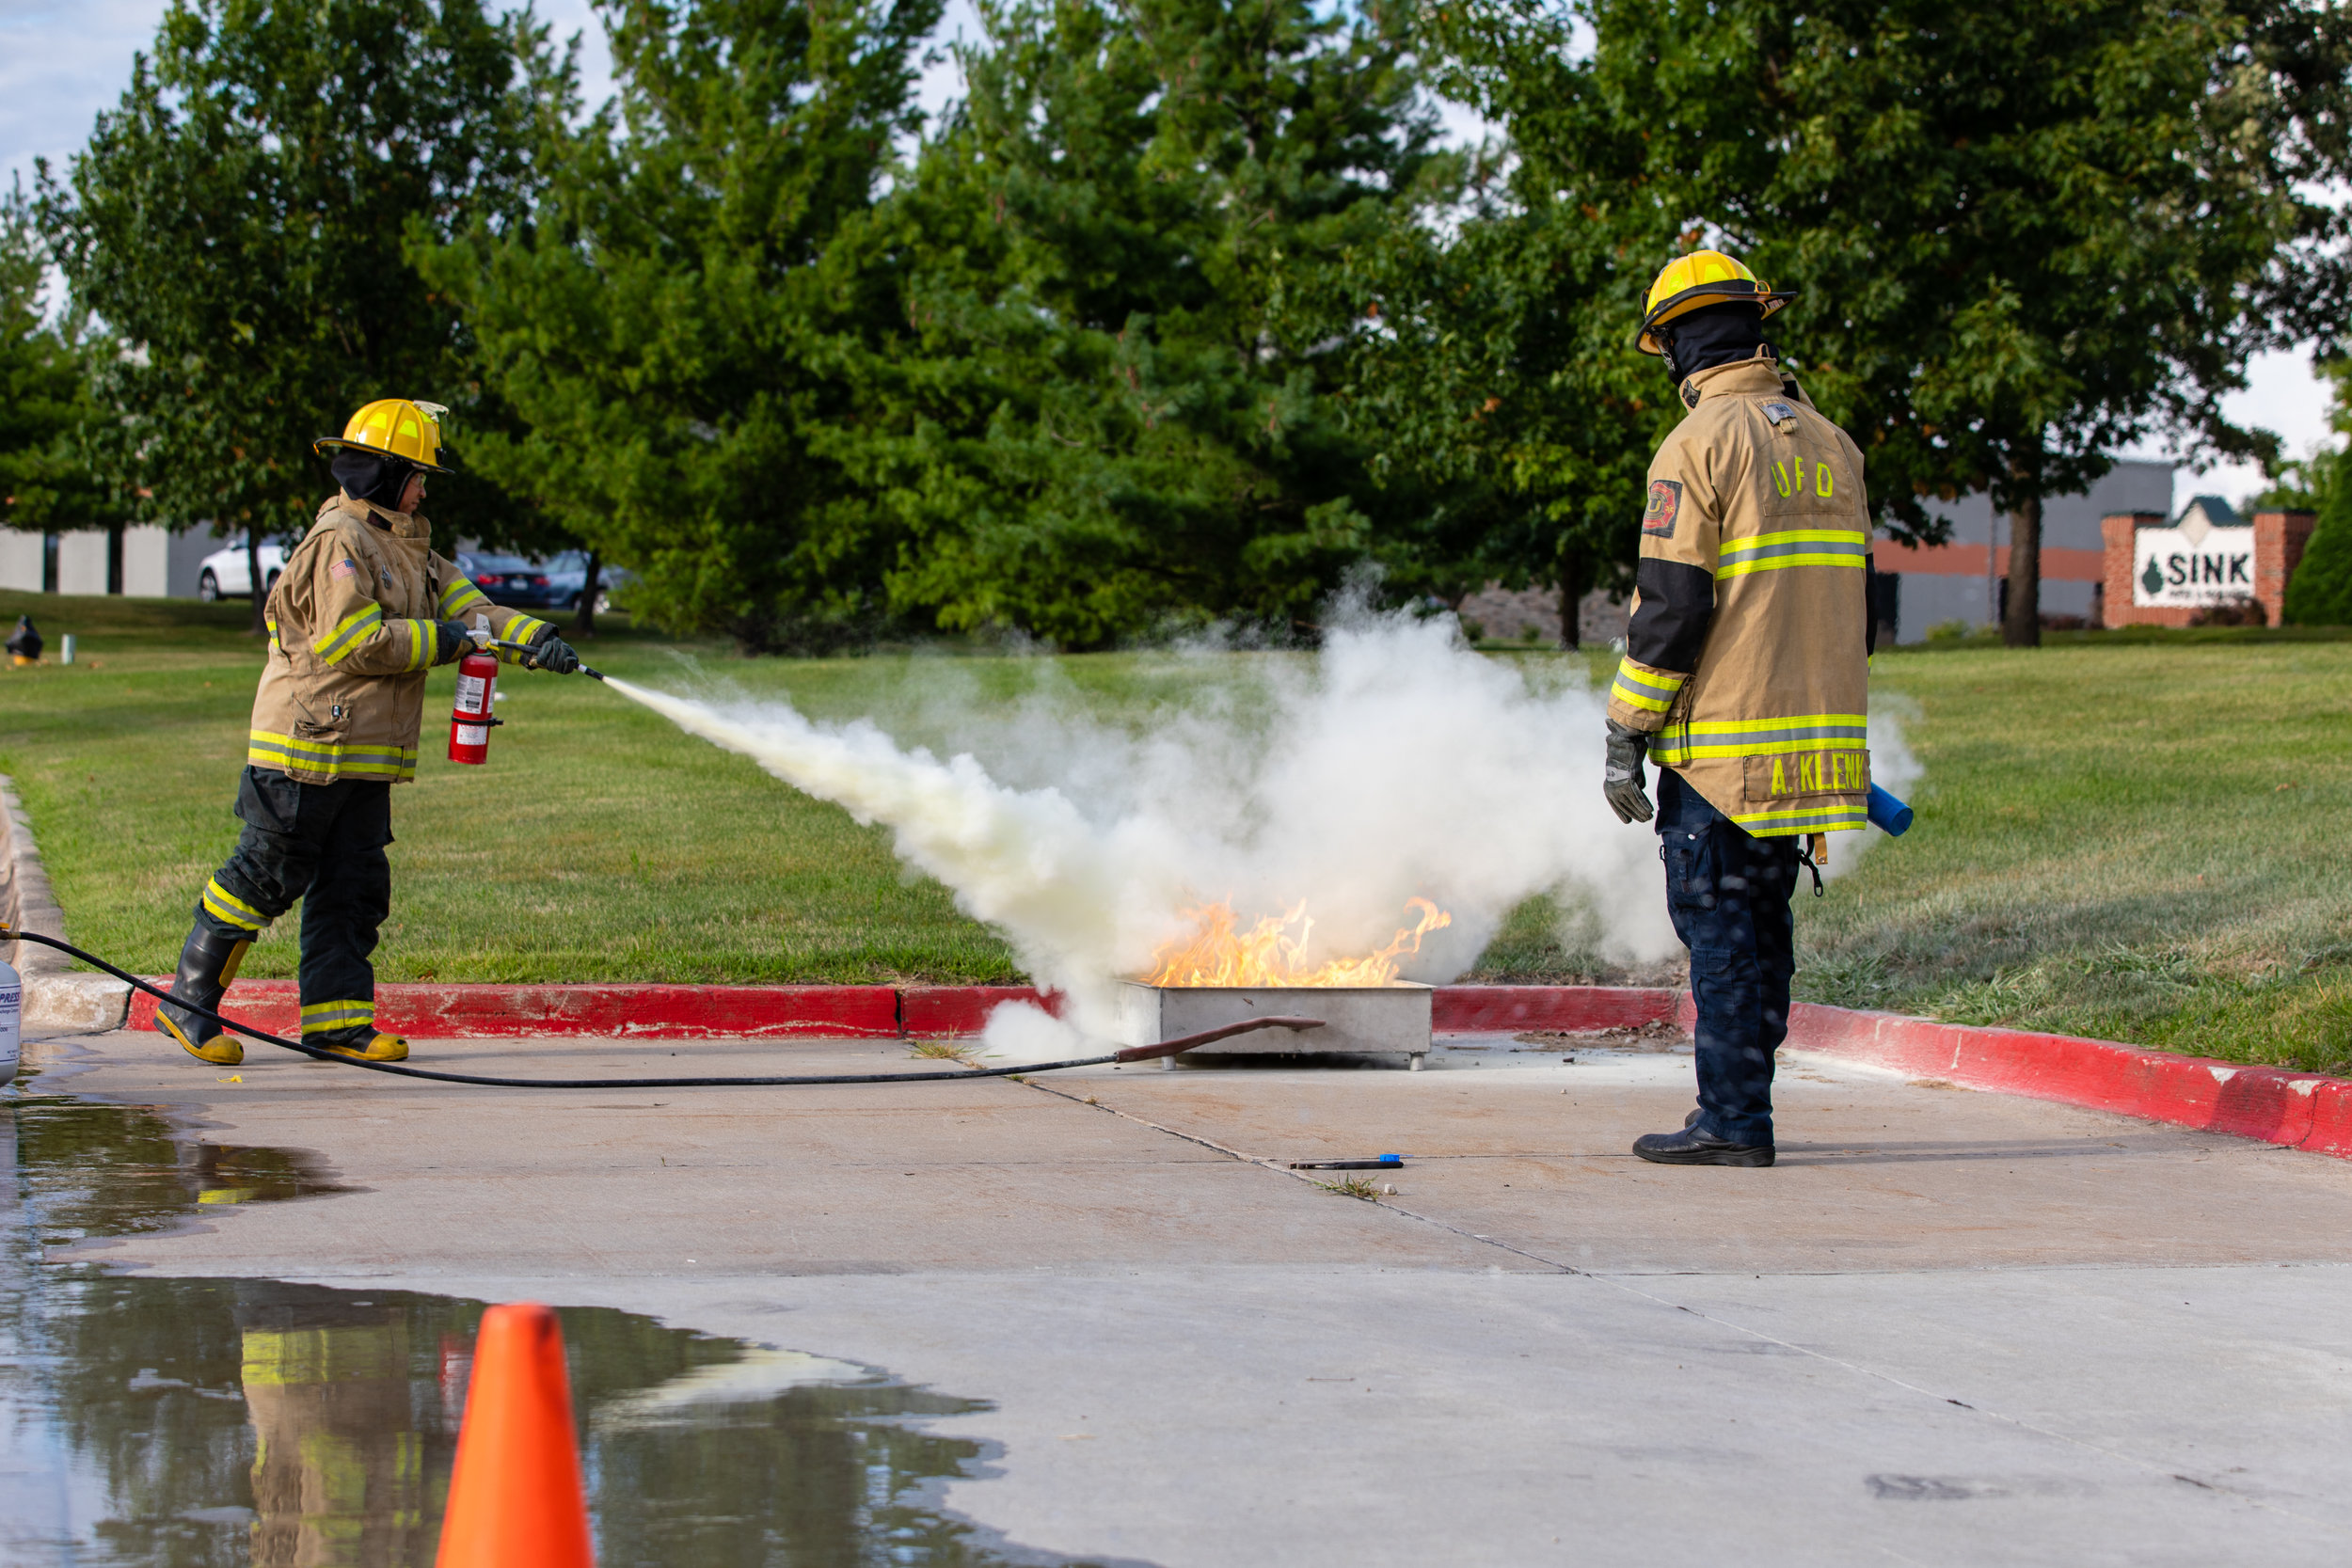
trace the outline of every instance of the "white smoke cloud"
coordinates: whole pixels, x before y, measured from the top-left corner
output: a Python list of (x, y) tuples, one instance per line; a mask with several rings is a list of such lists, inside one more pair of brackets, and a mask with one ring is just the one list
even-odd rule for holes
[[(985, 708), (937, 666), (913, 665), (910, 685), (948, 694), (925, 705), (908, 727), (943, 736), (950, 753), (899, 743), (873, 721), (818, 722), (775, 698), (697, 701), (614, 680), (609, 684), (697, 735), (752, 758), (778, 779), (893, 830), (898, 853), (950, 888), (963, 911), (1003, 930), (1035, 980), (1070, 995), (1073, 1023), (1097, 1038), (1106, 1030), (1115, 977), (1146, 969), (1155, 947), (1184, 928), (1184, 911), (1205, 900), (1231, 899), (1246, 923), (1305, 900), (1314, 923), (1311, 958), (1369, 951), (1411, 921), (1406, 900), (1427, 896), (1454, 916), (1406, 965), (1406, 977), (1442, 982), (1470, 966), (1512, 909), (1531, 895), (1556, 890), (1601, 911), (1613, 956), (1650, 959), (1673, 950), (1650, 832), (1618, 824), (1599, 797), (1602, 700), (1578, 678), (1546, 686), (1464, 645), (1452, 621), (1350, 613), (1317, 654), (1178, 651), (1164, 657), (1169, 699), (1137, 724), (1094, 720), (1052, 661), (1037, 660), (1024, 699)], [(1032, 1021), (1005, 1020), (1003, 1046), (1040, 1033)]]
[[(1231, 900), (1245, 925), (1305, 900), (1314, 924), (1310, 961), (1375, 950), (1411, 921), (1406, 900), (1429, 897), (1454, 918), (1404, 964), (1405, 977), (1442, 983), (1473, 965), (1512, 909), (1546, 891), (1598, 918), (1605, 957), (1645, 962), (1677, 952), (1650, 829), (1618, 824), (1600, 796), (1603, 701), (1576, 666), (1523, 666), (1471, 652), (1450, 619), (1345, 610), (1316, 654), (1179, 648), (1129, 672), (1135, 683), (1168, 694), (1140, 718), (1098, 719), (1071, 675), (1054, 660), (1018, 661), (1025, 692), (991, 701), (969, 673), (935, 660), (912, 659), (891, 717), (903, 740), (871, 720), (813, 721), (784, 701), (738, 693), (698, 701), (614, 680), (609, 684), (704, 738), (750, 757), (776, 778), (893, 831), (898, 854), (947, 885), (964, 911), (1004, 931), (1037, 984), (1067, 992), (1076, 1031), (1097, 1041), (1107, 1035), (1116, 977), (1148, 969), (1154, 948), (1189, 927), (1184, 913), (1203, 901)], [(1038, 1009), (999, 1009), (987, 1043), (1016, 1060), (1067, 1053), (1074, 1038)]]

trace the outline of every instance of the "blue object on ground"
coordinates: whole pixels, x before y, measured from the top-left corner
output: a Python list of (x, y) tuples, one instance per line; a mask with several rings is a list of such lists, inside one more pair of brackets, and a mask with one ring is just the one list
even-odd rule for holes
[(1868, 821), (1892, 836), (1901, 836), (1913, 823), (1915, 813), (1910, 806), (1876, 784), (1872, 784), (1868, 790), (1867, 813)]

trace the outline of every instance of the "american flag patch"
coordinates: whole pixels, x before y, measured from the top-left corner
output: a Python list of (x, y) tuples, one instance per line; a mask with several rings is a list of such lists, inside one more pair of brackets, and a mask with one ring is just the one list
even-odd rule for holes
[(350, 578), (356, 577), (358, 569), (353, 562), (346, 560), (339, 560), (330, 566), (330, 577), (336, 578)]

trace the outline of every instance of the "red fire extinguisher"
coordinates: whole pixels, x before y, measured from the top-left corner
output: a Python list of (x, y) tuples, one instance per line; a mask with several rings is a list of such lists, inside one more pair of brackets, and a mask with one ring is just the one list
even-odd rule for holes
[(463, 655), (459, 663), (448, 755), (453, 763), (479, 765), (485, 763), (490, 728), (503, 722), (492, 713), (499, 660), (489, 653), (478, 650)]

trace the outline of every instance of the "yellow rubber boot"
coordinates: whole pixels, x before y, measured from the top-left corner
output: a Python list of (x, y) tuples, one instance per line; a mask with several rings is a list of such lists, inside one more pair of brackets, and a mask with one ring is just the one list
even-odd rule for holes
[(405, 1038), (378, 1032), (364, 1046), (353, 1041), (325, 1047), (328, 1053), (352, 1059), (373, 1062), (398, 1062), (407, 1058), (408, 1049)]
[(216, 1035), (200, 1042), (194, 1040), (167, 1015), (159, 1008), (156, 1018), (157, 1026), (174, 1039), (192, 1056), (210, 1065), (234, 1067), (242, 1064), (245, 1054), (237, 1038), (225, 1034)]
[[(226, 935), (199, 922), (184, 944), (179, 969), (169, 989), (171, 996), (216, 1011), (253, 939), (246, 935)], [(153, 1026), (199, 1060), (213, 1066), (238, 1066), (244, 1061), (242, 1045), (212, 1021), (164, 1001), (158, 1005)]]

